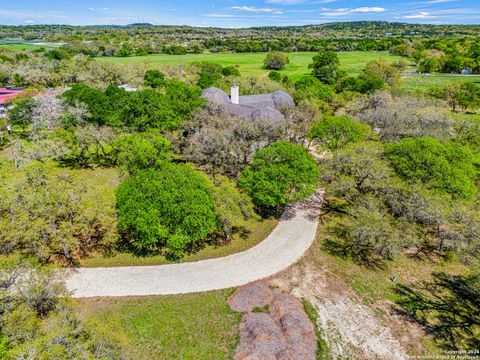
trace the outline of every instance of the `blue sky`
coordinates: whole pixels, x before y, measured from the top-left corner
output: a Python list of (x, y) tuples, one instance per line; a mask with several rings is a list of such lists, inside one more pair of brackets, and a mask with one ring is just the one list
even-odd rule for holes
[(375, 20), (397, 21), (415, 23), (452, 24), (480, 24), (480, 0), (402, 0), (398, 1), (348, 0), (210, 0), (206, 1), (192, 0), (177, 1), (167, 0), (93, 0), (89, 1), (55, 0), (1, 0), (0, 11), (0, 24), (71, 24), (75, 25), (94, 24), (127, 24), (135, 22), (147, 22), (155, 24), (168, 24), (202, 26), (239, 27), (278, 25), (301, 25), (340, 21)]

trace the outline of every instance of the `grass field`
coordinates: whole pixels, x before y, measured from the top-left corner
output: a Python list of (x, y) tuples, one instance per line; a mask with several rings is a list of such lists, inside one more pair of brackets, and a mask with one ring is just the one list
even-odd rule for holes
[[(225, 66), (237, 66), (242, 75), (266, 75), (269, 71), (263, 68), (263, 61), (266, 55), (265, 53), (204, 53), (202, 54), (172, 55), (153, 55), (145, 56), (120, 58), (116, 57), (106, 57), (98, 58), (99, 61), (130, 64), (135, 63), (141, 63), (152, 64), (157, 66), (170, 65), (176, 65), (180, 64), (184, 65), (199, 61), (206, 61), (215, 62)], [(420, 75), (408, 75), (404, 76), (403, 89), (411, 91), (424, 89), (434, 86), (441, 86), (450, 83), (460, 81), (464, 81), (480, 83), (480, 76), (469, 76), (442, 74)], [(382, 59), (392, 62), (406, 59), (386, 52), (369, 52), (353, 51), (351, 52), (339, 52), (338, 54), (341, 64), (342, 69), (351, 75), (358, 75), (368, 62), (373, 60)], [(313, 52), (298, 52), (288, 54), (290, 62), (282, 72), (292, 80), (297, 80), (301, 77), (309, 74), (308, 65), (312, 62)], [(410, 66), (408, 69), (413, 70), (415, 66)]]
[[(269, 71), (263, 68), (263, 63), (266, 53), (205, 53), (201, 54), (175, 55), (153, 55), (145, 56), (120, 58), (116, 57), (106, 57), (98, 58), (99, 61), (104, 61), (116, 63), (145, 63), (159, 66), (164, 65), (189, 64), (193, 62), (202, 61), (216, 62), (224, 66), (237, 66), (242, 75), (266, 75)], [(399, 61), (401, 57), (385, 52), (338, 52), (342, 68), (351, 74), (358, 74), (365, 66), (367, 62), (378, 59), (384, 59), (388, 61)], [(311, 52), (298, 52), (288, 54), (290, 62), (281, 73), (288, 75), (293, 81), (305, 75), (309, 75), (308, 65), (312, 62), (312, 57), (316, 54)]]
[(0, 39), (0, 49), (2, 48), (13, 51), (24, 51), (28, 50), (31, 51), (36, 50), (42, 48), (49, 49), (61, 46), (63, 44), (58, 43), (39, 41), (28, 41), (20, 39)]
[(239, 325), (242, 315), (231, 311), (226, 303), (227, 297), (231, 294), (231, 290), (226, 290), (196, 294), (164, 296), (117, 298), (101, 298), (77, 300), (76, 305), (80, 318), (84, 319), (92, 331), (116, 342), (120, 347), (122, 359), (146, 360), (153, 359), (232, 359), (234, 352), (239, 340)]

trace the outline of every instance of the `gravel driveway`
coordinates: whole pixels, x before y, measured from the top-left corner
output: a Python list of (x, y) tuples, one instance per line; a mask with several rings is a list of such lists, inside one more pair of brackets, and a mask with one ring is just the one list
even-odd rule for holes
[(309, 199), (293, 206), (287, 210), (278, 225), (264, 241), (247, 251), (221, 258), (205, 260), (197, 262), (152, 266), (101, 268), (81, 268), (73, 271), (67, 280), (67, 287), (75, 297), (127, 296), (160, 295), (198, 292), (236, 287), (257, 280), (271, 276), (287, 268), (301, 258), (314, 241), (318, 224), (318, 214), (323, 198), (323, 193), (319, 192)]

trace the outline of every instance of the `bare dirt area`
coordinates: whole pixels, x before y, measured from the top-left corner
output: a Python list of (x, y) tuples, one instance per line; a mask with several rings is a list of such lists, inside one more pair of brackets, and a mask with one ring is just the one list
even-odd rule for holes
[[(318, 313), (318, 324), (325, 340), (334, 358), (373, 359), (408, 359), (405, 348), (411, 350), (411, 342), (420, 343), (419, 339), (415, 340), (415, 336), (421, 336), (421, 332), (411, 324), (407, 323), (391, 312), (389, 304), (380, 304), (379, 308), (363, 305), (345, 281), (331, 273), (326, 266), (318, 265), (318, 261), (313, 262), (311, 257), (323, 256), (316, 243), (302, 261), (269, 280), (270, 286), (277, 286), (284, 291), (288, 291), (294, 296), (305, 299), (313, 305)], [(381, 317), (373, 311), (381, 308), (385, 311)]]

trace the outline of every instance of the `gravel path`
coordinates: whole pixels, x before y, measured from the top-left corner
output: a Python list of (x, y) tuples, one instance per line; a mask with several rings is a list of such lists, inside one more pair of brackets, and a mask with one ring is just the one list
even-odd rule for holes
[(319, 192), (311, 198), (288, 209), (278, 225), (270, 235), (262, 242), (249, 250), (226, 257), (195, 262), (168, 265), (150, 266), (103, 268), (81, 268), (71, 273), (67, 280), (67, 287), (75, 297), (128, 296), (161, 295), (198, 292), (236, 287), (257, 280), (271, 276), (287, 268), (301, 258), (314, 241), (318, 224), (318, 213), (322, 203), (323, 193)]

